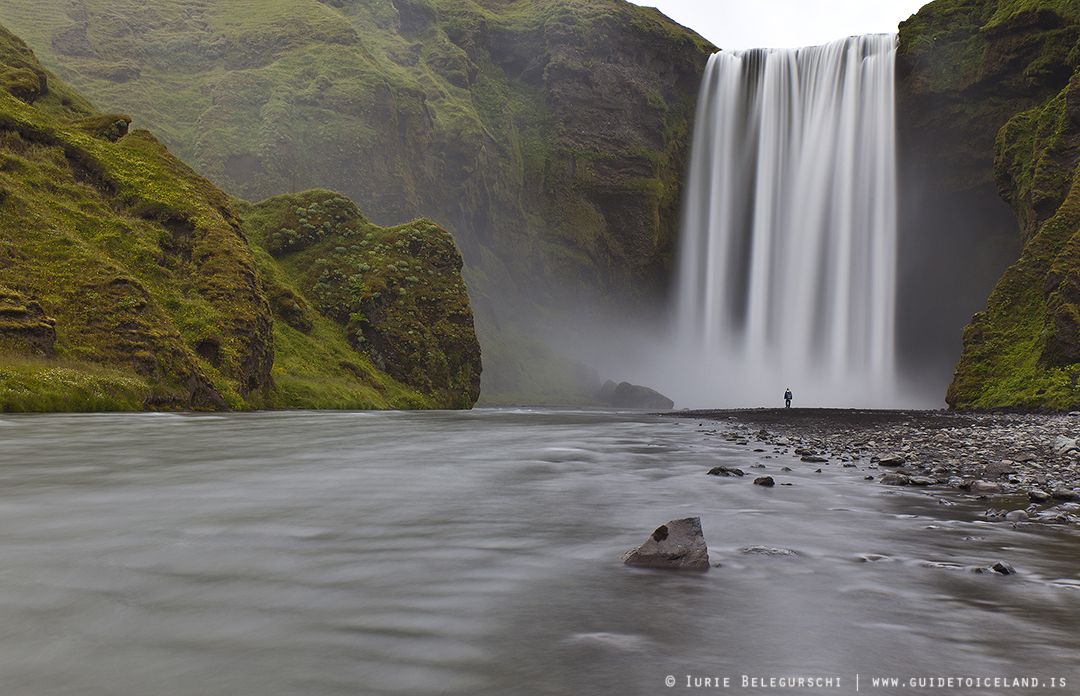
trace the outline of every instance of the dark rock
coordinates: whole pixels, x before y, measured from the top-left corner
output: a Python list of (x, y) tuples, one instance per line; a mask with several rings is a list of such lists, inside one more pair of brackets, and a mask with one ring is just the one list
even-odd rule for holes
[(770, 476), (765, 476), (754, 479), (754, 483), (755, 485), (767, 487), (771, 487), (775, 485), (774, 479)]
[(647, 387), (631, 384), (627, 382), (622, 382), (615, 387), (608, 404), (615, 408), (642, 409), (669, 410), (674, 409), (674, 402), (667, 397)]
[(712, 468), (708, 473), (708, 475), (727, 477), (740, 477), (745, 476), (745, 472), (737, 468), (732, 468), (721, 466)]
[(1002, 562), (997, 562), (990, 568), (993, 572), (1004, 575), (1012, 575), (1016, 573), (1015, 569), (1009, 564)]
[(1041, 503), (1049, 501), (1051, 498), (1050, 494), (1040, 489), (1034, 488), (1028, 491), (1029, 500), (1036, 503)]
[(709, 564), (708, 549), (703, 535), (699, 516), (671, 521), (657, 528), (644, 543), (624, 555), (623, 560), (625, 564), (633, 566), (663, 569), (686, 570), (708, 570)]
[(891, 472), (883, 475), (881, 479), (881, 483), (888, 485), (906, 486), (910, 483), (910, 479), (905, 474)]
[(888, 454), (879, 458), (878, 463), (880, 466), (891, 467), (901, 467), (907, 460), (905, 456), (900, 454)]
[(827, 458), (816, 455), (806, 455), (801, 458), (801, 461), (809, 463), (824, 463), (829, 462)]

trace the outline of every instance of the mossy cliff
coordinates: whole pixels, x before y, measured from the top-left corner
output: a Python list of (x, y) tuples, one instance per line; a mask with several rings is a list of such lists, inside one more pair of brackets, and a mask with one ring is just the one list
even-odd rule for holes
[[(899, 67), (903, 154), (922, 165), (926, 188), (955, 203), (947, 218), (951, 226), (973, 235), (969, 258), (973, 259), (1005, 229), (1019, 240), (1022, 249), (997, 282), (984, 311), (977, 314), (964, 333), (962, 354), (946, 399), (955, 408), (1074, 408), (1080, 405), (1080, 194), (1078, 187), (1080, 136), (1080, 3), (1073, 0), (937, 0), (901, 25)], [(1014, 216), (1002, 215), (988, 199), (990, 187), (1013, 209)], [(923, 216), (940, 212), (933, 204)]]
[[(139, 129), (128, 133), (129, 116), (97, 114), (87, 102), (49, 74), (20, 40), (0, 27), (0, 410), (205, 409), (268, 407), (470, 406), (480, 370), (477, 351), (448, 353), (428, 335), (409, 343), (411, 351), (373, 350), (353, 339), (333, 315), (310, 310), (302, 330), (289, 323), (280, 298), (290, 293), (297, 307), (312, 306), (297, 285), (306, 271), (304, 263), (280, 264), (251, 243), (238, 203), (172, 156), (150, 133)], [(467, 345), (472, 320), (448, 236), (423, 222), (404, 227), (423, 239), (415, 262), (407, 249), (400, 254), (431, 273), (415, 286), (418, 295), (455, 300), (429, 309), (426, 318), (459, 322), (458, 344)], [(393, 296), (377, 309), (384, 315), (409, 313), (420, 299)], [(432, 349), (443, 361), (412, 363), (423, 349)], [(438, 265), (428, 259), (427, 245), (438, 250)], [(384, 239), (403, 232), (369, 230)]]
[(279, 196), (245, 208), (245, 218), (254, 237), (295, 283), (295, 290), (283, 284), (272, 285), (270, 299), (276, 315), (297, 332), (310, 333), (314, 311), (334, 321), (343, 330), (351, 347), (369, 356), (377, 368), (419, 392), (433, 396), (438, 404), (469, 409), (480, 395), (480, 351), (466, 289), (461, 275), (462, 259), (449, 233), (429, 220), (419, 220), (390, 229), (370, 224), (350, 200), (330, 191), (317, 191)]
[(0, 4), (0, 20), (20, 31), (53, 70), (98, 102), (118, 105), (152, 128), (187, 162), (232, 193), (251, 200), (319, 186), (343, 192), (380, 225), (428, 216), (452, 232), (464, 256), (470, 289), (484, 315), (485, 362), (505, 362), (494, 371), (509, 383), (519, 379), (506, 338), (516, 318), (540, 305), (547, 310), (581, 306), (583, 298), (635, 306), (659, 301), (667, 288), (694, 102), (711, 45), (653, 10), (617, 0), (288, 0), (180, 3), (169, 0), (6, 0)]

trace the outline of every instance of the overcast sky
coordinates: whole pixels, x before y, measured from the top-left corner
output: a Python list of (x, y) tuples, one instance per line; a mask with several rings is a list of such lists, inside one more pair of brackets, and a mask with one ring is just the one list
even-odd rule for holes
[(732, 49), (764, 47), (795, 47), (819, 44), (857, 34), (896, 32), (898, 23), (914, 13), (930, 0), (630, 0), (636, 4), (656, 7), (676, 21), (693, 29), (722, 49)]

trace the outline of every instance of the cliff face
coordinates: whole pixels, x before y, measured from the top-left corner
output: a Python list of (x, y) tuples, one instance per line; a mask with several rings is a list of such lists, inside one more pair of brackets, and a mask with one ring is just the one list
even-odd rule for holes
[[(964, 333), (962, 354), (947, 395), (949, 405), (960, 408), (1030, 407), (1071, 408), (1080, 404), (1077, 379), (1080, 374), (1080, 245), (1080, 199), (1074, 191), (1080, 140), (1077, 67), (1080, 63), (1080, 3), (1058, 0), (936, 0), (901, 26), (898, 65), (902, 154), (905, 160), (906, 205), (901, 232), (925, 245), (918, 253), (933, 253), (939, 241), (952, 273), (984, 274), (1005, 255), (991, 250), (1011, 235), (1021, 247), (995, 285), (985, 311), (977, 314)], [(995, 194), (1013, 208), (1010, 215), (994, 198)]]
[(283, 286), (270, 292), (275, 314), (296, 331), (310, 333), (313, 310), (334, 321), (344, 331), (350, 347), (369, 356), (377, 368), (444, 406), (470, 408), (480, 395), (481, 358), (468, 297), (461, 274), (462, 259), (447, 231), (424, 219), (389, 229), (370, 224), (350, 200), (328, 191), (311, 191), (301, 194), (283, 195), (246, 208), (244, 216), (255, 239), (276, 259), (299, 293)]
[[(342, 406), (471, 406), (480, 364), (475, 350), (446, 355), (442, 363), (413, 369), (410, 356), (372, 350), (349, 337), (329, 313), (310, 312), (307, 336), (293, 336), (277, 308), (288, 273), (248, 241), (249, 235), (235, 201), (177, 160), (147, 131), (128, 132), (129, 116), (97, 114), (86, 101), (48, 74), (21, 40), (0, 27), (0, 410), (45, 410)], [(429, 272), (421, 286), (440, 290), (424, 318), (459, 322), (455, 340), (466, 345), (473, 325), (454, 250), (445, 233), (424, 227), (416, 233), (421, 240), (415, 263)], [(394, 296), (379, 305), (384, 314), (411, 311), (407, 298)], [(424, 335), (411, 344), (420, 351), (438, 342)], [(426, 261), (428, 244), (439, 251), (441, 265)], [(299, 307), (311, 305), (299, 291), (292, 296)], [(457, 301), (450, 307), (438, 303), (451, 295)], [(442, 379), (447, 371), (459, 378), (457, 382)]]
[(693, 109), (702, 68), (713, 47), (654, 11), (617, 0), (304, 0), (266, 3), (177, 3), (166, 0), (6, 0), (0, 6), (0, 19), (24, 34), (50, 67), (96, 101), (118, 105), (158, 132), (181, 157), (229, 191), (252, 200), (318, 186), (343, 192), (380, 225), (427, 215), (452, 232), (464, 256), (470, 288), (485, 312), (486, 355), (509, 384), (519, 380), (503, 338), (516, 317), (536, 304), (549, 309), (580, 305), (583, 295), (616, 305), (656, 302), (666, 290)]

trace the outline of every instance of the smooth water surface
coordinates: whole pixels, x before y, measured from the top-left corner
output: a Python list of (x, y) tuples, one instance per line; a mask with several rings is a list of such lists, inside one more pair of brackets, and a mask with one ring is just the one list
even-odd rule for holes
[[(805, 464), (789, 456), (770, 459), (706, 433), (717, 424), (630, 414), (498, 410), (466, 413), (294, 413), (215, 416), (155, 415), (4, 417), (0, 432), (0, 694), (22, 696), (225, 696), (399, 694), (652, 694), (685, 692), (685, 675), (837, 675), (852, 693), (855, 674), (1076, 677), (1080, 642), (1080, 545), (1073, 530), (988, 524), (975, 519), (986, 504), (941, 505), (936, 497), (862, 482), (863, 471)], [(714, 562), (723, 564), (705, 573), (681, 574), (625, 568), (619, 556), (668, 519), (700, 514)], [(748, 468), (760, 461), (781, 484), (772, 489), (704, 474), (718, 463)], [(1002, 560), (1016, 566), (1017, 576), (976, 575), (968, 568)], [(793, 549), (798, 556), (748, 555), (738, 550), (755, 544)], [(670, 691), (662, 682), (676, 674), (681, 684)]]

